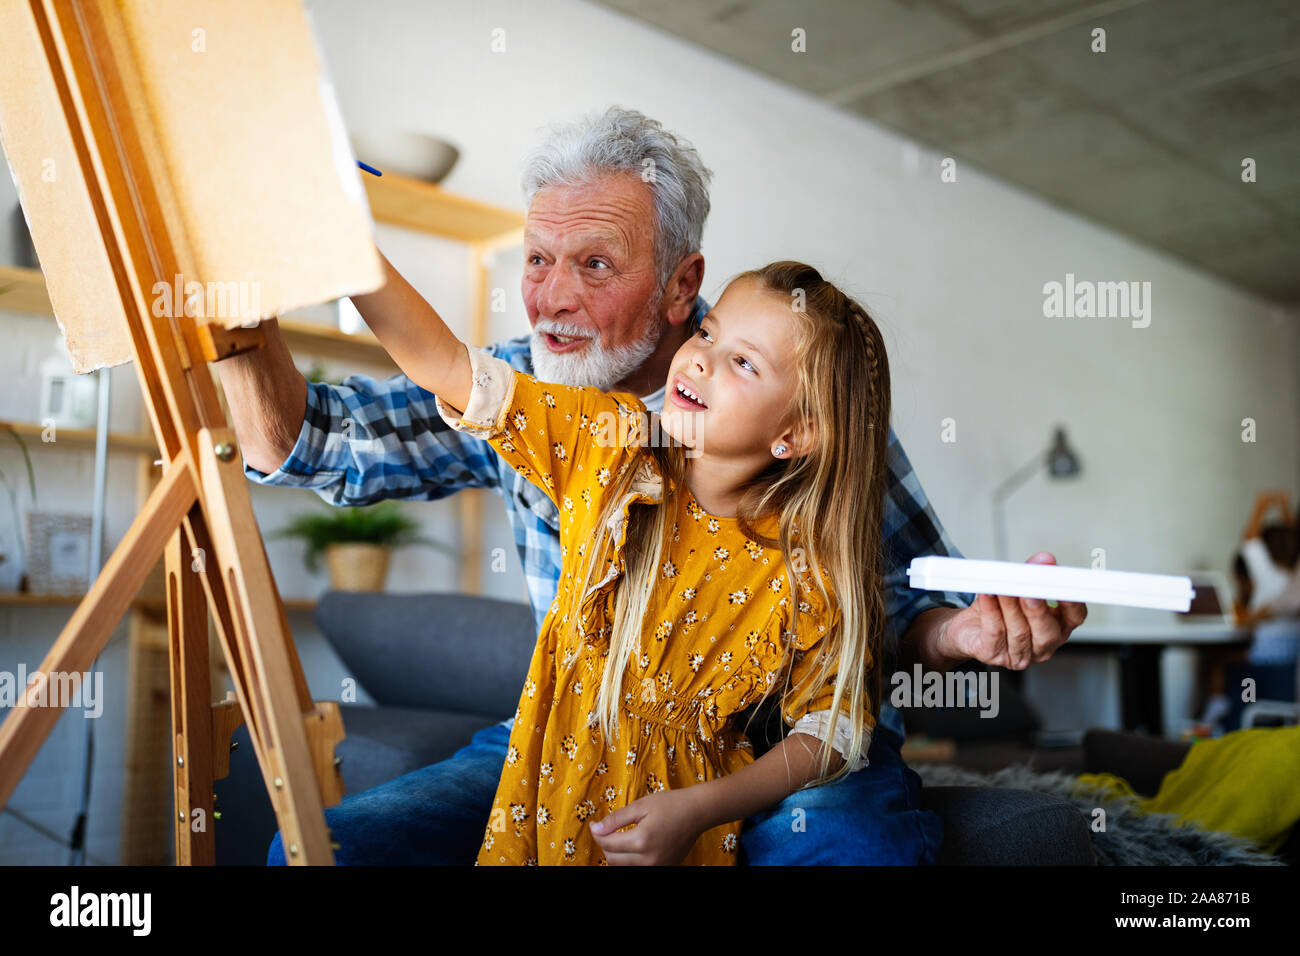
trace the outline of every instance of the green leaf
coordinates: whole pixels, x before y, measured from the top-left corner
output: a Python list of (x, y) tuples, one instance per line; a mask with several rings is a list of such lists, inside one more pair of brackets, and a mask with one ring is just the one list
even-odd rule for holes
[(359, 507), (334, 507), (322, 502), (327, 512), (298, 515), (282, 528), (270, 533), (270, 537), (298, 537), (306, 542), (305, 565), (313, 574), (319, 570), (319, 558), (332, 543), (370, 543), (394, 548), (410, 545), (425, 545), (455, 557), (456, 549), (440, 541), (418, 534), (420, 523), (411, 518), (393, 501), (384, 501), (374, 505)]
[[(33, 505), (36, 503), (37, 491), (34, 475), (34, 471), (28, 449), (24, 440), (11, 423), (5, 422), (4, 426), (13, 437), (19, 447), (24, 459), (29, 480), (29, 485), (31, 490)], [(4, 471), (0, 470), (0, 478)]]

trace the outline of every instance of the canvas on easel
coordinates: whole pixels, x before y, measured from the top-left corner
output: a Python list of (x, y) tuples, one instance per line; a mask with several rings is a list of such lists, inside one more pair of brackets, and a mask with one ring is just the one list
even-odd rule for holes
[[(369, 208), (304, 8), (297, 0), (115, 0), (0, 0), (0, 134), (64, 337), (79, 373), (133, 361), (162, 458), (162, 479), (40, 666), (40, 674), (87, 671), (159, 557), (163, 554), (171, 663), (177, 860), (182, 863), (213, 863), (212, 827), (192, 823), (212, 819), (212, 781), (226, 773), (230, 733), (246, 720), (291, 863), (333, 863), (323, 810), (344, 792), (333, 749), (344, 733), (336, 702), (312, 702), (251, 506), (234, 432), (226, 422), (207, 363), (263, 345), (259, 320), (298, 307), (374, 290), (383, 282)], [(0, 807), (8, 800), (61, 711), (20, 701), (0, 727)], [(235, 687), (235, 700), (212, 702), (208, 678), (209, 611)]]

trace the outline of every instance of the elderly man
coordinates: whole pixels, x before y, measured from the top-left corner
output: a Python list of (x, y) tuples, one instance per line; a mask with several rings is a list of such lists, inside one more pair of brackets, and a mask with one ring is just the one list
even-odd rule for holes
[[(634, 392), (656, 413), (662, 411), (667, 370), (672, 357), (710, 307), (699, 294), (705, 269), (700, 240), (709, 209), (708, 172), (694, 149), (637, 111), (612, 107), (602, 114), (557, 129), (527, 157), (522, 181), (527, 205), (522, 290), (532, 332), (490, 347), (489, 352), (542, 380)], [(510, 517), (539, 630), (556, 590), (561, 561), (556, 506), (499, 458), (486, 442), (451, 429), (440, 417), (432, 395), (400, 374), (383, 381), (355, 374), (339, 386), (305, 383), (271, 320), (267, 348), (224, 361), (221, 375), (251, 481), (308, 488), (332, 504), (355, 507), (386, 498), (436, 500), (465, 487), (489, 487), (501, 495)], [(1024, 598), (913, 591), (905, 567), (918, 554), (957, 555), (891, 427), (888, 493), (884, 521), (890, 647), (904, 663), (940, 670), (971, 659), (1017, 669), (1050, 656), (1085, 618), (1084, 605), (1047, 606)], [(743, 824), (740, 860), (751, 864), (934, 863), (942, 833), (942, 821), (918, 806), (919, 779), (900, 759), (904, 728), (899, 712), (884, 701), (865, 767), (830, 785), (799, 792)], [(326, 812), (341, 864), (472, 863), (484, 838), (513, 720), (480, 731), (451, 758), (350, 797)], [(412, 315), (430, 307), (386, 260), (387, 285), (353, 301), (366, 318)], [(267, 862), (285, 862), (277, 833)], [(1053, 563), (1050, 553), (1030, 559)]]

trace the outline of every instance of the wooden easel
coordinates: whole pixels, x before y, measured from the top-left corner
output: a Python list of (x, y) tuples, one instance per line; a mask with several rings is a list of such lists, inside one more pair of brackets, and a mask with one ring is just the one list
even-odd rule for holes
[[(263, 345), (261, 327), (229, 329), (185, 316), (154, 316), (149, 293), (155, 282), (198, 275), (186, 248), (171, 235), (162, 208), (167, 199), (149, 173), (148, 146), (123, 103), (124, 76), (117, 67), (128, 42), (111, 9), (94, 2), (29, 2), (102, 235), (108, 248), (118, 294), (128, 321), (135, 364), (162, 458), (163, 477), (40, 666), (41, 674), (88, 672), (153, 567), (164, 552), (171, 674), (176, 850), (178, 864), (214, 863), (213, 781), (228, 774), (231, 733), (246, 720), (291, 864), (332, 864), (334, 860), (323, 808), (341, 800), (344, 790), (334, 749), (344, 732), (337, 702), (312, 702), (253, 512), (234, 433), (225, 419), (207, 363)], [(24, 694), (0, 728), (0, 808), (7, 802), (60, 715), (58, 707), (28, 706)], [(235, 700), (210, 701), (207, 610), (211, 610), (235, 689)]]

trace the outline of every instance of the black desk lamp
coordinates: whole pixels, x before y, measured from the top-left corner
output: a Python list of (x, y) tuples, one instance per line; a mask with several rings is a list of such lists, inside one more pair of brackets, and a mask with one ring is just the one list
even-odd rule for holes
[(1005, 500), (1045, 466), (1050, 477), (1058, 480), (1073, 477), (1080, 473), (1081, 465), (1077, 455), (1069, 445), (1063, 427), (1056, 427), (1052, 444), (1043, 452), (1036, 453), (1029, 461), (998, 486), (994, 493), (995, 552), (999, 560), (1007, 560), (1006, 539)]

